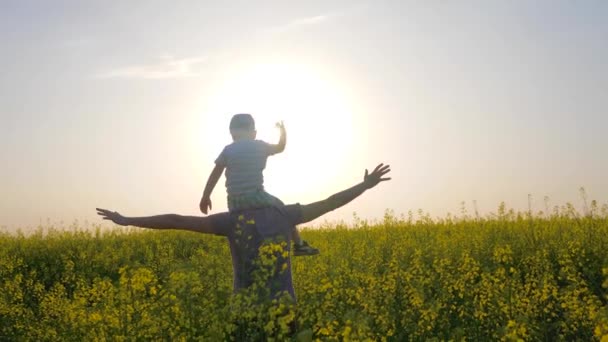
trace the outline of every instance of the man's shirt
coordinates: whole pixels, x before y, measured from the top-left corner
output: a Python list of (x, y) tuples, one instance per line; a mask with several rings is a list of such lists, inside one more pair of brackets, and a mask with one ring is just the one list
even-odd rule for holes
[(276, 272), (272, 272), (267, 284), (273, 298), (283, 292), (288, 292), (295, 301), (295, 292), (293, 287), (290, 258), (291, 235), (293, 227), (302, 222), (302, 210), (300, 204), (278, 207), (270, 207), (233, 213), (223, 213), (211, 215), (207, 217), (210, 221), (210, 230), (203, 232), (228, 237), (232, 258), (234, 277), (234, 292), (246, 288), (253, 284), (253, 274), (260, 267), (257, 263), (260, 247), (267, 243), (283, 243), (281, 252), (287, 252), (286, 257), (277, 252)]

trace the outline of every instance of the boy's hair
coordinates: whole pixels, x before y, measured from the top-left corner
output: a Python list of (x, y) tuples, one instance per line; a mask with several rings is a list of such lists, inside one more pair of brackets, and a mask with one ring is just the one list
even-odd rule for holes
[(255, 130), (255, 122), (253, 118), (250, 114), (243, 113), (241, 114), (235, 114), (232, 118), (230, 122), (230, 126), (229, 127), (231, 132), (240, 131), (251, 131)]

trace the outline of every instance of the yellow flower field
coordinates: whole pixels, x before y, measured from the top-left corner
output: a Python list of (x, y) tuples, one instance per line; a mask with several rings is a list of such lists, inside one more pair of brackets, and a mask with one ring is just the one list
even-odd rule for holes
[[(501, 340), (505, 341), (608, 340), (608, 210), (593, 205), (586, 215), (579, 214), (570, 206), (557, 209), (551, 214), (516, 213), (501, 206), (497, 214), (483, 218), (463, 216), (433, 219), (423, 214), (398, 217), (387, 213), (383, 221), (371, 223), (359, 220), (351, 226), (336, 225), (302, 231), (303, 237), (322, 252), (318, 256), (292, 258), (294, 281), (298, 298), (297, 308), (285, 298), (263, 303), (264, 287), (257, 285), (232, 297), (232, 272), (228, 244), (224, 238), (177, 231), (159, 232), (140, 229), (45, 229), (31, 235), (0, 235), (0, 340), (65, 340), (69, 341), (136, 340), (209, 341), (238, 340), (403, 341), (463, 341)], [(270, 245), (263, 248), (259, 262), (263, 266), (270, 266), (282, 247)], [(289, 326), (296, 323), (296, 336), (288, 337)]]

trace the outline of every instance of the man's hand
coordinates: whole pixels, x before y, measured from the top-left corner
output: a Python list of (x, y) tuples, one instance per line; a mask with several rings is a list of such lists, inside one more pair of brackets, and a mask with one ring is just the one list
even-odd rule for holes
[(284, 122), (282, 121), (280, 121), (276, 123), (276, 127), (280, 129), (282, 131), (286, 130), (285, 129)]
[(383, 177), (391, 171), (389, 165), (380, 164), (372, 171), (371, 175), (366, 169), (363, 182), (357, 184), (347, 189), (337, 193), (323, 200), (302, 206), (302, 219), (301, 223), (309, 222), (329, 212), (345, 205), (353, 200), (362, 194), (367, 190), (373, 188), (381, 182), (390, 180), (392, 178)]
[(378, 184), (383, 181), (387, 181), (391, 179), (390, 177), (383, 178), (383, 176), (387, 174), (391, 171), (390, 169), (390, 165), (385, 165), (381, 163), (375, 168), (371, 174), (368, 174), (368, 169), (365, 170), (364, 181), (363, 181), (367, 189), (370, 189), (374, 187)]
[(211, 198), (204, 197), (201, 199), (200, 206), (199, 204), (200, 209), (203, 214), (207, 214), (212, 208), (212, 203), (210, 199)]
[(128, 225), (126, 218), (121, 215), (117, 212), (99, 208), (96, 208), (97, 212), (97, 214), (101, 216), (105, 220), (109, 220), (115, 223), (116, 224), (124, 226)]

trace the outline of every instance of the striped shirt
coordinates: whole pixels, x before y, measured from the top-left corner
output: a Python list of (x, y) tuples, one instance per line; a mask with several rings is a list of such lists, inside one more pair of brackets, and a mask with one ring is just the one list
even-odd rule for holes
[(263, 141), (259, 140), (239, 140), (225, 147), (215, 162), (218, 165), (226, 167), (226, 185), (228, 196), (237, 196), (255, 193), (264, 190), (263, 183), (263, 171), (266, 165), (267, 157), (275, 153), (274, 146)]

